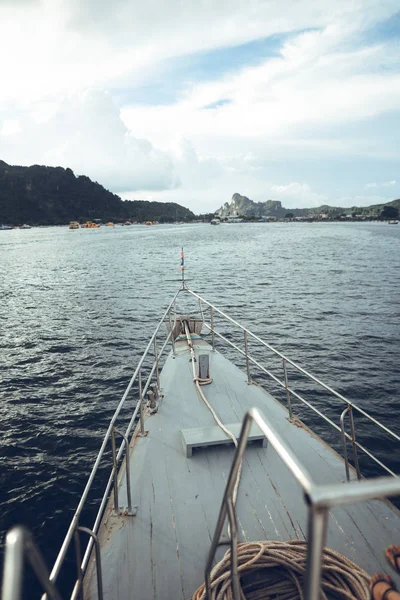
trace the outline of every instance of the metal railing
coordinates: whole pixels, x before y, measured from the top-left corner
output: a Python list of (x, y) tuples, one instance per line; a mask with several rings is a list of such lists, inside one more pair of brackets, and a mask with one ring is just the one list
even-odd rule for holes
[[(181, 289), (181, 287), (175, 294), (155, 329), (132, 377), (112, 417), (85, 487), (53, 567), (49, 575), (44, 576), (44, 569), (34, 570), (45, 591), (43, 599), (59, 600), (60, 596), (54, 596), (55, 584), (62, 568), (72, 540), (75, 540), (75, 550), (77, 565), (77, 578), (70, 596), (71, 600), (75, 600), (83, 594), (83, 580), (89, 561), (93, 547), (95, 545), (96, 557), (98, 598), (102, 599), (102, 584), (100, 554), (97, 539), (102, 517), (108, 501), (112, 486), (114, 494), (114, 513), (119, 514), (122, 510), (118, 502), (118, 465), (121, 460), (126, 460), (125, 469), (127, 480), (127, 491), (128, 507), (124, 514), (135, 516), (135, 510), (132, 506), (131, 494), (129, 460), (129, 438), (132, 433), (138, 419), (143, 433), (143, 409), (146, 396), (154, 377), (159, 390), (159, 361), (171, 339), (171, 331), (167, 334), (166, 338), (159, 348), (157, 342), (157, 336), (167, 317), (171, 323), (171, 313)], [(92, 529), (80, 526), (80, 518), (103, 457), (111, 440), (113, 462), (111, 471)], [(21, 558), (25, 548), (32, 545), (19, 541), (12, 551), (10, 545), (6, 553), (10, 557), (7, 572), (7, 578), (21, 583), (23, 558)], [(116, 428), (115, 424), (136, 381), (138, 384), (138, 393), (137, 402), (127, 427), (124, 432)], [(78, 532), (86, 532), (90, 537), (82, 558)], [(143, 386), (143, 372), (145, 361), (149, 356), (152, 360), (152, 365)], [(115, 439), (116, 433), (122, 437), (122, 442), (117, 452)], [(15, 596), (5, 596), (3, 591), (2, 600), (14, 600)], [(31, 554), (27, 553), (31, 563)]]
[[(357, 454), (357, 449), (365, 453), (389, 473), (394, 476), (392, 471), (384, 465), (356, 440), (353, 414), (355, 410), (400, 442), (400, 437), (356, 405), (312, 375), (263, 340), (190, 289), (184, 284), (175, 294), (155, 329), (132, 377), (112, 417), (85, 487), (50, 575), (44, 576), (45, 570), (33, 567), (46, 592), (42, 599), (59, 597), (54, 595), (55, 584), (62, 568), (72, 540), (74, 540), (77, 565), (77, 577), (70, 598), (75, 600), (83, 594), (83, 581), (94, 545), (96, 554), (98, 596), (102, 598), (102, 589), (100, 555), (97, 537), (102, 519), (112, 488), (114, 496), (114, 513), (135, 516), (135, 508), (132, 504), (129, 457), (129, 440), (138, 421), (138, 435), (145, 435), (144, 424), (144, 410), (145, 398), (155, 377), (157, 393), (160, 388), (160, 360), (170, 342), (175, 355), (175, 340), (172, 334), (177, 322), (176, 299), (181, 292), (196, 298), (205, 326), (211, 333), (211, 344), (214, 351), (216, 339), (220, 339), (236, 350), (245, 360), (248, 384), (252, 384), (251, 365), (254, 365), (285, 390), (289, 418), (293, 418), (292, 397), (296, 398), (315, 412), (341, 434), (347, 481), (351, 478), (346, 443), (351, 441), (357, 475), (360, 476)], [(340, 419), (340, 427), (304, 398), (288, 384), (287, 364), (291, 366), (347, 405)], [(112, 451), (112, 467), (92, 529), (80, 525), (81, 515), (106, 450), (111, 441)], [(14, 558), (7, 563), (8, 578), (13, 570), (13, 579), (20, 582), (21, 578), (24, 552), (32, 564), (32, 556), (36, 556), (33, 542), (26, 532), (17, 534), (17, 542), (9, 546), (8, 555)], [(282, 360), (283, 380), (279, 379), (249, 353), (249, 340), (254, 340)], [(218, 331), (215, 326), (215, 317), (216, 313), (242, 331), (243, 339), (243, 349)], [(138, 387), (137, 402), (125, 432), (116, 427), (116, 422), (135, 383)], [(127, 481), (127, 510), (119, 506), (118, 489), (118, 464), (125, 459), (125, 469)], [(169, 324), (169, 332), (160, 347), (156, 337), (164, 323)], [(82, 557), (79, 539), (79, 532), (86, 532), (90, 537)], [(351, 435), (344, 430), (344, 418), (348, 412), (350, 417)], [(145, 360), (150, 358), (152, 363), (145, 374), (147, 378), (144, 383)], [(121, 444), (117, 452), (115, 433), (122, 437)], [(204, 306), (210, 313), (210, 323), (206, 322)], [(2, 600), (11, 600), (12, 596), (4, 596), (4, 588)]]
[(354, 482), (327, 484), (315, 484), (308, 473), (288, 446), (271, 426), (259, 410), (253, 408), (245, 415), (238, 444), (226, 486), (205, 570), (206, 598), (211, 598), (211, 572), (225, 522), (228, 517), (230, 529), (230, 552), (232, 591), (234, 600), (240, 600), (241, 596), (238, 566), (238, 532), (236, 510), (233, 499), (235, 486), (253, 420), (257, 424), (286, 466), (302, 488), (308, 509), (307, 557), (306, 565), (305, 600), (319, 600), (322, 557), (325, 542), (328, 515), (331, 507), (371, 499), (379, 499), (400, 494), (400, 478), (384, 477)]
[[(357, 450), (361, 451), (390, 475), (397, 476), (390, 468), (383, 463), (363, 445), (356, 440), (354, 417), (355, 412), (371, 422), (395, 440), (400, 442), (400, 436), (372, 416), (353, 402), (313, 375), (236, 321), (198, 294), (189, 289), (185, 290), (197, 300), (199, 307), (199, 311), (203, 318), (205, 328), (209, 330), (212, 338), (211, 343), (213, 350), (215, 349), (215, 338), (219, 339), (234, 349), (245, 359), (248, 383), (251, 379), (250, 365), (255, 365), (260, 372), (266, 375), (285, 391), (288, 412), (290, 420), (294, 417), (292, 399), (295, 398), (318, 415), (339, 433), (343, 448), (343, 456), (345, 463), (346, 480), (350, 481), (350, 468), (347, 450), (347, 441), (351, 442), (355, 469), (357, 478), (361, 477)], [(326, 391), (342, 403), (346, 403), (346, 410), (344, 410), (340, 419), (340, 425), (337, 424), (309, 401), (301, 394), (289, 385), (289, 381), (287, 369), (288, 365)], [(248, 352), (249, 340), (253, 340), (262, 347), (268, 350), (282, 361), (282, 376), (281, 380)], [(216, 314), (220, 316), (227, 322), (235, 326), (243, 334), (243, 348), (235, 343), (217, 330), (215, 326), (215, 318)], [(344, 416), (349, 412), (351, 433), (346, 432), (344, 426)], [(206, 321), (206, 311), (210, 312), (209, 322)]]

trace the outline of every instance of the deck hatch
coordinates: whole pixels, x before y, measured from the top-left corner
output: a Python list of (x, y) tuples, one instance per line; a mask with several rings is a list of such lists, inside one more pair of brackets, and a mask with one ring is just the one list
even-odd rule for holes
[[(194, 448), (198, 448), (219, 445), (233, 444), (232, 439), (217, 425), (213, 426), (201, 427), (181, 430), (183, 446), (184, 451), (187, 457), (191, 457)], [(267, 444), (267, 440), (258, 426), (253, 422), (248, 439), (250, 441), (261, 441), (264, 448)], [(224, 424), (238, 440), (239, 440), (242, 423), (238, 423)]]

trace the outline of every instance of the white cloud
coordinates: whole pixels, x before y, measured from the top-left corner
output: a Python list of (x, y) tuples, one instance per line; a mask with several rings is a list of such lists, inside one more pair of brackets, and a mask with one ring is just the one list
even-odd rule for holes
[(309, 207), (314, 206), (318, 206), (327, 202), (328, 198), (324, 195), (313, 192), (309, 184), (296, 182), (292, 182), (286, 185), (272, 185), (270, 189), (273, 198), (286, 201), (287, 207), (304, 206)]
[[(165, 4), (157, 0), (142, 2), (95, 0), (43, 0), (19, 2), (0, 0), (0, 51), (3, 57), (0, 92), (0, 158), (16, 163), (62, 164), (100, 181), (114, 191), (126, 190), (128, 195), (181, 201), (197, 211), (219, 207), (237, 190), (259, 201), (274, 197), (292, 207), (335, 203), (338, 196), (349, 199), (361, 189), (395, 187), (395, 180), (367, 184), (359, 177), (348, 189), (334, 189), (319, 172), (341, 157), (343, 161), (331, 178), (340, 182), (367, 158), (381, 161), (371, 178), (384, 181), (392, 170), (379, 171), (384, 161), (398, 161), (400, 153), (393, 126), (377, 133), (369, 129), (369, 120), (394, 113), (393, 124), (400, 104), (400, 56), (396, 42), (382, 39), (376, 41), (365, 31), (398, 11), (398, 0), (336, 0), (334, 11), (330, 0), (313, 1), (233, 0), (210, 2), (171, 0)], [(154, 74), (173, 73), (176, 57), (186, 57), (189, 66), (192, 54), (236, 45), (290, 32), (276, 56), (257, 56), (254, 62), (239, 69), (232, 65), (228, 73), (214, 72), (197, 82), (189, 69), (178, 83), (179, 97), (162, 106), (156, 96), (149, 106), (135, 104), (135, 90), (153, 81)], [(349, 130), (357, 122), (364, 128), (357, 136)], [(306, 155), (308, 161), (302, 173), (300, 164)], [(216, 108), (205, 110), (205, 106), (217, 103)]]
[(56, 113), (45, 124), (26, 118), (17, 129), (14, 123), (14, 131), (10, 131), (10, 126), (2, 129), (0, 136), (0, 154), (7, 161), (13, 164), (39, 164), (68, 166), (78, 173), (87, 175), (116, 192), (126, 189), (143, 189), (158, 190), (176, 187), (179, 183), (171, 156), (155, 147), (147, 140), (135, 137), (127, 128), (120, 118), (119, 111), (115, 106), (110, 95), (102, 91), (92, 90), (65, 100)]
[(388, 181), (380, 183), (372, 182), (374, 183), (367, 183), (365, 186), (366, 189), (371, 188), (388, 187), (392, 187), (396, 185), (397, 184), (396, 180), (392, 180)]

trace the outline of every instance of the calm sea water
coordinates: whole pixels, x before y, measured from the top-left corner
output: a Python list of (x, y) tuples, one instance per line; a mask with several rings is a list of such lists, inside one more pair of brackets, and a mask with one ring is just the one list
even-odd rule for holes
[[(72, 231), (62, 227), (0, 232), (0, 431), (0, 534), (18, 522), (32, 529), (49, 564), (53, 562), (78, 501), (111, 416), (154, 327), (180, 283), (179, 258), (181, 245), (185, 250), (188, 284), (307, 369), (400, 433), (398, 352), (400, 345), (400, 227), (379, 223), (283, 223), (266, 224), (138, 226)], [(395, 470), (400, 471), (398, 447), (381, 434), (373, 433), (362, 419), (357, 422), (359, 437)], [(309, 398), (338, 422), (340, 411), (330, 397), (298, 379)], [(314, 414), (298, 406), (296, 412), (335, 445), (339, 437)], [(96, 504), (107, 471), (103, 466), (85, 517), (91, 526)], [(377, 472), (371, 464), (363, 462), (367, 475)]]

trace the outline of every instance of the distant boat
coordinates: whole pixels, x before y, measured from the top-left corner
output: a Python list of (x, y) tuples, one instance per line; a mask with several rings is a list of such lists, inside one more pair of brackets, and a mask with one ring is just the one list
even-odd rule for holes
[(0, 230), (12, 230), (12, 227), (7, 225), (0, 225)]
[(21, 229), (31, 229), (31, 226), (27, 224), (23, 224), (20, 228)]
[(389, 219), (388, 224), (397, 224), (400, 222), (397, 220), (390, 220)]
[(219, 218), (215, 218), (211, 220), (211, 225), (219, 225), (221, 221), (220, 220)]
[(75, 221), (71, 221), (69, 225), (69, 229), (79, 229), (80, 227), (80, 226), (79, 222)]
[(110, 227), (114, 227), (114, 223), (112, 222), (108, 222), (104, 225)]
[(87, 228), (91, 229), (100, 228), (100, 225), (96, 223), (89, 221), (88, 221), (80, 226), (82, 227), (80, 228)]

